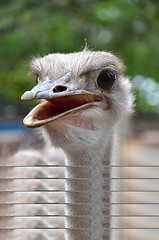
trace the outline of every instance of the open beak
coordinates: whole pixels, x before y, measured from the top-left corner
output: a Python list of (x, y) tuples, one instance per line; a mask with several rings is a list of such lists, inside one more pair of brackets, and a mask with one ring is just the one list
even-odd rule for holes
[(38, 105), (33, 109), (30, 112), (23, 120), (24, 124), (28, 127), (38, 127), (62, 117), (71, 115), (83, 110), (93, 107), (98, 106), (100, 102), (105, 99), (103, 97), (88, 91), (84, 90), (75, 90), (70, 88), (69, 86), (70, 72), (61, 78), (53, 82), (47, 77), (44, 82), (39, 83), (30, 91), (25, 92), (20, 99), (24, 100), (41, 99), (45, 99), (46, 101)]

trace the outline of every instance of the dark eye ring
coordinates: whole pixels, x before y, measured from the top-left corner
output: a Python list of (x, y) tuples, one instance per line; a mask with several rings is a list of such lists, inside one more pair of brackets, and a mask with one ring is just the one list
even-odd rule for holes
[(37, 85), (39, 81), (39, 76), (40, 75), (36, 74), (36, 81)]
[(97, 83), (98, 87), (104, 90), (108, 90), (112, 88), (116, 80), (116, 73), (114, 69), (108, 68), (103, 70), (102, 70), (98, 76), (97, 81)]

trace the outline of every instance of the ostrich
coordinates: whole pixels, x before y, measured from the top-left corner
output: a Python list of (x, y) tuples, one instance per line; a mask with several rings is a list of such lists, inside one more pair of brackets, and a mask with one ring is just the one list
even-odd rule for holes
[(63, 149), (65, 154), (66, 176), (65, 188), (66, 192), (66, 207), (65, 212), (66, 216), (66, 240), (73, 240), (89, 239), (93, 240), (110, 239), (110, 214), (111, 198), (110, 167), (113, 156), (114, 148), (114, 139), (117, 126), (131, 114), (133, 103), (133, 97), (131, 93), (131, 85), (128, 78), (124, 77), (123, 73), (125, 69), (124, 64), (117, 57), (110, 53), (102, 51), (91, 51), (85, 48), (83, 51), (67, 54), (63, 54), (57, 53), (38, 58), (33, 59), (31, 63), (31, 75), (35, 75), (37, 84), (31, 91), (25, 92), (22, 96), (22, 100), (42, 99), (42, 103), (38, 105), (25, 117), (24, 122), (25, 125), (32, 128), (41, 127), (43, 136), (46, 143), (55, 148)]

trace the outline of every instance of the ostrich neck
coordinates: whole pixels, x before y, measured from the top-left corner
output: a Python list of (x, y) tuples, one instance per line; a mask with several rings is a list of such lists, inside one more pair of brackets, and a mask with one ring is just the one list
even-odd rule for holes
[[(104, 240), (110, 240), (110, 198), (111, 200), (110, 191), (110, 167), (112, 148), (112, 137), (108, 136), (102, 141), (100, 141), (93, 146), (87, 147), (83, 147), (83, 150), (76, 148), (71, 150), (71, 152), (67, 152), (66, 165), (66, 216), (67, 214), (66, 223), (66, 240), (79, 240), (83, 239), (98, 240), (106, 239)], [(110, 141), (106, 141), (107, 138)]]

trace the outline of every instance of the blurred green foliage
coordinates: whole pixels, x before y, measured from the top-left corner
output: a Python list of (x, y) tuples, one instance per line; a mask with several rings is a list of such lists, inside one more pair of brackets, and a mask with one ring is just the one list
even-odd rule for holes
[[(86, 38), (88, 45), (91, 49), (111, 51), (124, 60), (127, 67), (127, 74), (132, 76), (139, 75), (152, 78), (159, 83), (159, 71), (158, 62), (159, 50), (158, 46), (159, 32), (159, 0), (70, 0), (24, 0), (0, 0), (0, 90), (1, 98), (9, 104), (18, 102), (23, 92), (33, 86), (35, 82), (27, 77), (27, 67), (29, 60), (32, 56), (43, 55), (53, 52), (67, 52), (80, 50), (85, 43)], [(138, 110), (146, 112), (156, 112), (155, 108), (145, 101), (136, 89)]]

